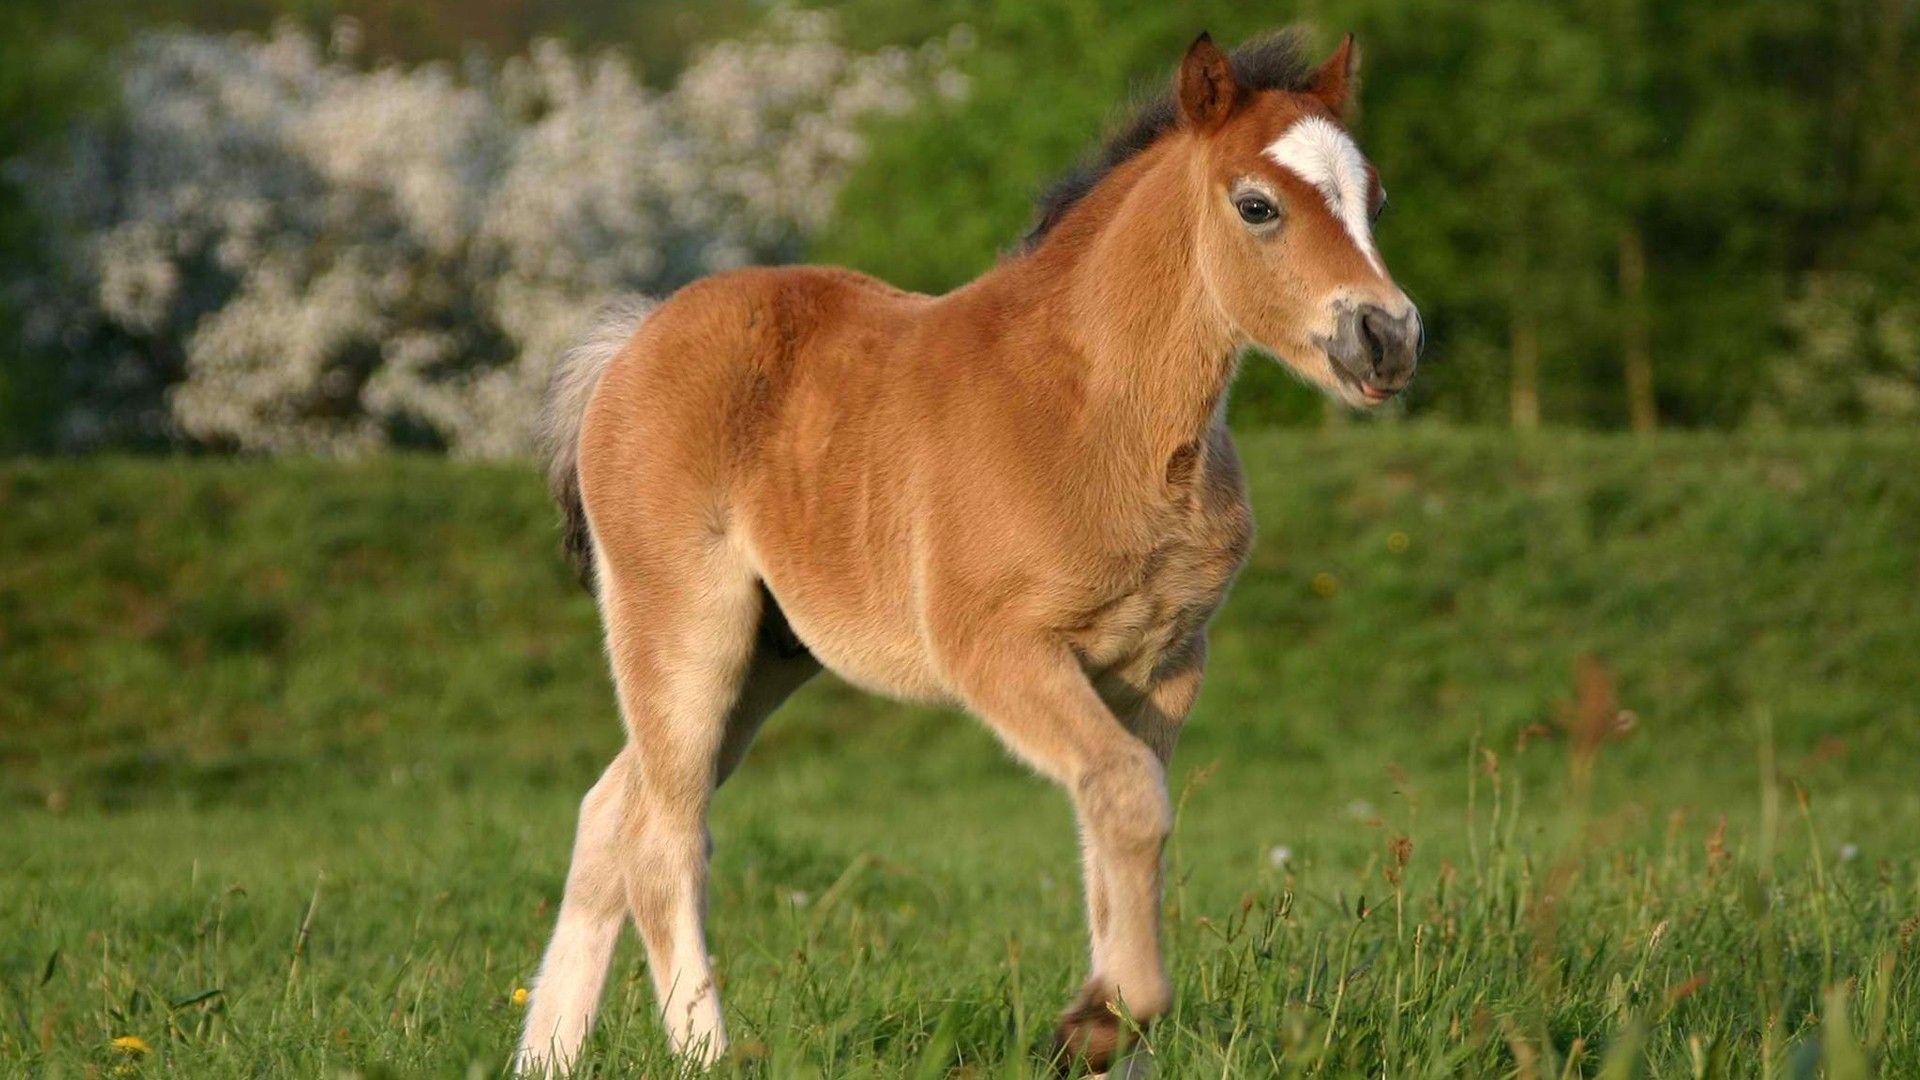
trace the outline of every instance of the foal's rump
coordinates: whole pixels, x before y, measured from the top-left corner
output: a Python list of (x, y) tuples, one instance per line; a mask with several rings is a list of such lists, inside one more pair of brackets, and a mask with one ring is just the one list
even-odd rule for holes
[[(812, 268), (746, 269), (693, 282), (663, 302), (637, 294), (616, 298), (595, 315), (585, 336), (562, 355), (551, 374), (539, 424), (540, 448), (551, 494), (565, 514), (565, 547), (589, 588), (594, 565), (591, 530), (581, 490), (582, 436), (606, 447), (679, 416), (693, 423), (685, 434), (697, 442), (733, 445), (735, 460), (774, 401), (795, 352), (824, 308), (834, 306), (825, 294), (848, 286), (895, 295), (898, 291), (845, 271)], [(589, 422), (589, 412), (615, 367), (623, 369), (597, 419)], [(589, 436), (589, 425), (603, 429)]]
[(932, 692), (923, 667), (907, 583), (910, 452), (902, 443), (900, 363), (927, 299), (836, 268), (793, 267), (738, 270), (695, 282), (656, 306), (631, 303), (615, 307), (587, 341), (567, 354), (555, 376), (547, 415), (550, 484), (568, 519), (568, 546), (589, 582), (595, 571), (624, 567), (650, 575), (667, 559), (681, 559), (680, 572), (701, 576), (674, 553), (704, 552), (752, 571), (797, 637), (786, 646), (807, 648), (858, 683), (918, 698)]

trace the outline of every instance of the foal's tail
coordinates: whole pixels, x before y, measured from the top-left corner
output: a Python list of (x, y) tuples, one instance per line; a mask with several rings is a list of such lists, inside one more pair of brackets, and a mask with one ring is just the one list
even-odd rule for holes
[(552, 373), (543, 408), (540, 429), (549, 491), (564, 513), (563, 545), (584, 586), (594, 590), (594, 565), (591, 533), (582, 500), (578, 476), (579, 444), (584, 415), (593, 394), (610, 363), (627, 344), (658, 302), (643, 296), (628, 295), (611, 302), (597, 314), (586, 337), (565, 352)]

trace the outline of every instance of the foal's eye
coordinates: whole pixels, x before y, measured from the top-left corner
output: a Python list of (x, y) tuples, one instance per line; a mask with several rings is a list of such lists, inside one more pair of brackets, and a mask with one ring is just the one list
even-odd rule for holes
[(1236, 200), (1236, 209), (1245, 223), (1256, 225), (1269, 223), (1280, 215), (1273, 203), (1264, 197), (1256, 195), (1246, 195)]
[(1377, 223), (1388, 206), (1387, 196), (1382, 192), (1378, 197), (1371, 209), (1369, 215), (1369, 223)]

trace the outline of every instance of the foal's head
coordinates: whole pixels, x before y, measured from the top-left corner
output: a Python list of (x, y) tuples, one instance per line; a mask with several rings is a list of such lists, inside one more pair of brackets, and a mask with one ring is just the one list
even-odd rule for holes
[(1199, 198), (1196, 252), (1207, 291), (1239, 334), (1275, 353), (1300, 375), (1355, 406), (1377, 406), (1404, 388), (1412, 377), (1424, 337), (1421, 318), (1409, 298), (1394, 283), (1373, 243), (1372, 224), (1387, 201), (1378, 176), (1344, 127), (1354, 83), (1356, 57), (1350, 36), (1316, 69), (1297, 64), (1289, 75), (1294, 39), (1285, 36), (1253, 44), (1229, 58), (1204, 34), (1190, 48), (1179, 71), (1174, 94), (1179, 125), (1188, 132)]

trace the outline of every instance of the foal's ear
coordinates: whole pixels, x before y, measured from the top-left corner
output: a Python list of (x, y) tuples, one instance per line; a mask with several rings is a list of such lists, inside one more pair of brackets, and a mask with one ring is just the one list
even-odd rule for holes
[(1318, 99), (1338, 117), (1346, 118), (1351, 110), (1353, 93), (1356, 87), (1359, 64), (1359, 56), (1352, 33), (1347, 33), (1333, 53), (1314, 73), (1309, 83), (1308, 94)]
[(1229, 59), (1213, 41), (1208, 33), (1203, 32), (1190, 46), (1182, 62), (1177, 80), (1177, 96), (1181, 115), (1184, 121), (1200, 132), (1211, 132), (1227, 119), (1239, 102), (1241, 89), (1233, 73)]

